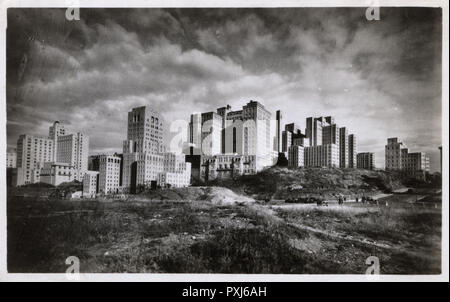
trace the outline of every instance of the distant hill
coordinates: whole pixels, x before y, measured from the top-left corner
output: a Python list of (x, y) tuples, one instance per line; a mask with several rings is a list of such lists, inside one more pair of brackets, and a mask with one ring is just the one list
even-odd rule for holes
[(353, 195), (356, 194), (373, 194), (381, 192), (388, 192), (403, 187), (401, 174), (382, 171), (375, 171), (356, 169), (322, 168), (299, 168), (271, 167), (260, 172), (255, 175), (242, 176), (234, 180), (223, 180), (215, 181), (212, 185), (224, 186), (240, 193), (244, 193), (257, 199), (285, 199), (291, 197), (331, 197), (337, 194)]

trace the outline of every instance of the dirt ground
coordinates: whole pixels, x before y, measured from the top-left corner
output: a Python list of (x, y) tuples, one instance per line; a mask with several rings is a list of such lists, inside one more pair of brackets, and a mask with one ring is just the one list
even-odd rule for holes
[(80, 258), (81, 272), (178, 273), (274, 273), (297, 274), (364, 274), (367, 268), (366, 259), (370, 256), (379, 257), (381, 274), (439, 274), (441, 262), (441, 207), (417, 205), (398, 202), (394, 199), (386, 205), (371, 205), (349, 202), (341, 206), (332, 204), (327, 207), (306, 204), (298, 205), (270, 205), (251, 202), (238, 202), (213, 203), (208, 200), (149, 201), (142, 197), (139, 201), (57, 201), (9, 200), (7, 225), (8, 272), (63, 273), (68, 268), (64, 260), (71, 255)]

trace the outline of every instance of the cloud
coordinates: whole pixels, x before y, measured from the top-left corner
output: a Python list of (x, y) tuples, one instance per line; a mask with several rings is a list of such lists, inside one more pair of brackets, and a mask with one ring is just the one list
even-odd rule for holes
[(283, 110), (286, 123), (295, 122), (304, 128), (307, 116), (334, 115), (339, 126), (344, 126), (357, 135), (359, 150), (376, 152), (377, 165), (383, 168), (386, 137), (399, 136), (415, 151), (424, 150), (432, 153), (432, 169), (439, 169), (437, 145), (441, 144), (441, 63), (440, 59), (441, 15), (438, 9), (412, 8), (382, 8), (382, 21), (368, 22), (364, 17), (364, 10), (359, 8), (272, 9), (83, 9), (81, 21), (67, 22), (61, 9), (8, 9), (7, 80), (7, 125), (8, 147), (14, 147), (18, 136), (23, 133), (46, 134), (53, 120), (62, 120), (71, 131), (84, 131), (91, 137), (91, 153), (119, 151), (126, 136), (126, 115), (135, 106), (149, 105), (160, 111), (166, 121), (166, 134), (170, 140), (169, 121), (188, 118), (192, 111), (211, 111), (228, 103), (236, 109), (252, 99), (262, 102), (273, 113), (279, 109)]

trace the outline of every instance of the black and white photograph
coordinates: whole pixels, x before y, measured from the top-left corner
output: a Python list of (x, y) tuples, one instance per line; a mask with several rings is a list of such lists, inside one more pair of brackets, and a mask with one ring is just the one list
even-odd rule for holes
[(448, 280), (448, 26), (448, 4), (441, 1), (415, 1), (414, 5), (392, 6), (360, 1), (358, 5), (301, 5), (281, 5), (266, 1), (247, 6), (199, 5), (192, 1), (166, 7), (132, 6), (124, 1), (114, 7), (86, 6), (70, 3), (55, 8), (39, 1), (32, 7), (11, 4), (3, 9), (2, 67), (5, 73), (2, 95), (2, 136), (1, 209), (2, 255), (5, 265), (1, 279), (41, 276), (63, 280), (86, 280), (87, 276), (137, 277), (141, 279), (174, 276), (187, 281), (204, 276), (248, 276), (262, 279), (319, 276), (364, 280), (402, 277), (421, 281)]

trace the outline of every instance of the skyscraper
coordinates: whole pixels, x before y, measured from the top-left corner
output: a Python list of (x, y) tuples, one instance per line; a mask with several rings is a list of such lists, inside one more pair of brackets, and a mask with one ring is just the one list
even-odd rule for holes
[(57, 148), (58, 150), (57, 138), (60, 136), (65, 135), (66, 132), (65, 131), (64, 125), (62, 125), (59, 121), (55, 121), (52, 126), (49, 127), (49, 139), (52, 139), (54, 143), (53, 144), (53, 149), (54, 147), (53, 153), (53, 157), (52, 161), (56, 162), (57, 160)]
[(329, 124), (324, 120), (326, 119), (321, 117), (317, 118), (309, 117), (306, 120), (306, 136), (308, 140), (309, 141), (308, 146), (313, 146), (322, 145), (322, 130), (323, 126), (327, 126)]
[(61, 163), (65, 163), (69, 164), (74, 167), (75, 174), (74, 179), (80, 181), (81, 181), (85, 173), (88, 169), (89, 143), (89, 137), (82, 133), (74, 133), (76, 134), (61, 135), (57, 136), (57, 149), (56, 162)]
[(282, 115), (280, 110), (277, 110), (276, 113), (276, 136), (275, 149), (278, 153), (281, 152), (281, 131)]
[(195, 116), (191, 114), (191, 119), (189, 137), (201, 137), (201, 155), (206, 156), (213, 156), (221, 154), (250, 155), (255, 155), (257, 169), (274, 164), (273, 153), (276, 153), (273, 145), (274, 141), (271, 137), (270, 118), (271, 114), (263, 105), (255, 101), (250, 101), (239, 110), (232, 111), (230, 106), (218, 108), (216, 112), (207, 112), (201, 114), (201, 127), (194, 127)]
[(340, 134), (339, 141), (339, 149), (340, 165), (339, 163), (340, 168), (345, 168), (349, 167), (349, 143), (348, 138), (349, 140), (348, 133), (346, 127), (342, 127), (338, 129)]
[(201, 114), (199, 113), (193, 113), (195, 114), (191, 114), (188, 129), (188, 147), (189, 149), (184, 153), (191, 155), (201, 155), (201, 144), (202, 138), (201, 134), (202, 124)]
[(351, 168), (356, 168), (357, 158), (357, 146), (356, 137), (354, 134), (350, 134), (348, 137), (348, 167)]
[(158, 172), (162, 171), (163, 156), (158, 154), (164, 150), (163, 143), (163, 124), (162, 119), (159, 113), (148, 106), (133, 108), (128, 114), (127, 139), (123, 143), (123, 177), (122, 181), (123, 187), (130, 188), (132, 192), (136, 189), (136, 185), (145, 183), (152, 180), (156, 181)]
[[(398, 141), (398, 138), (388, 138), (387, 143), (385, 147), (385, 170), (402, 170), (405, 160), (405, 155), (407, 152), (407, 146), (402, 143), (403, 142)], [(403, 156), (403, 161), (402, 159)], [(405, 152), (406, 149), (406, 153)]]

